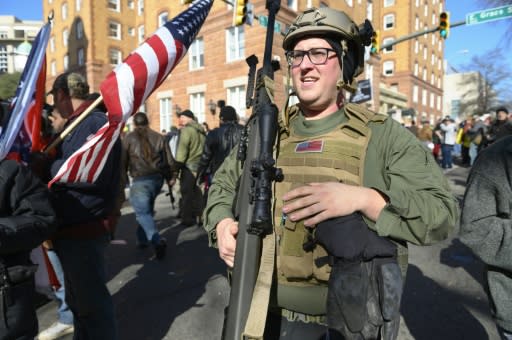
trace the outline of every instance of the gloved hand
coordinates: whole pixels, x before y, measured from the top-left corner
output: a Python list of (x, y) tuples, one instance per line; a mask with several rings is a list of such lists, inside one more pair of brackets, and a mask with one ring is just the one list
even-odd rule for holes
[(368, 228), (360, 213), (353, 213), (353, 214), (341, 217), (333, 218), (320, 223), (317, 225), (315, 233), (316, 240), (325, 247), (329, 254), (337, 258), (351, 262), (365, 260), (369, 260), (376, 256), (387, 257), (396, 255), (396, 247), (391, 241), (379, 236)]

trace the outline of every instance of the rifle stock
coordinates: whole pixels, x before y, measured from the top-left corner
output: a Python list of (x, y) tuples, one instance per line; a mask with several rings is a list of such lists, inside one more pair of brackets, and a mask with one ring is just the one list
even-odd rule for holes
[[(278, 109), (272, 102), (264, 85), (264, 78), (273, 79), (274, 67), (271, 60), (275, 18), (280, 6), (280, 0), (267, 0), (266, 5), (268, 12), (268, 25), (266, 34), (265, 49), (262, 69), (258, 70), (258, 79), (254, 101), (247, 100), (248, 105), (254, 103), (253, 114), (247, 124), (248, 140), (244, 154), (237, 157), (242, 160), (246, 160), (241, 178), (236, 205), (236, 213), (239, 224), (239, 228), (231, 286), (230, 299), (223, 331), (223, 340), (241, 340), (246, 323), (260, 264), (262, 237), (272, 232), (271, 193), (272, 180), (279, 180), (282, 176), (274, 166), (273, 149), (276, 139), (278, 126), (277, 117)], [(249, 73), (248, 91), (252, 91), (253, 79)]]

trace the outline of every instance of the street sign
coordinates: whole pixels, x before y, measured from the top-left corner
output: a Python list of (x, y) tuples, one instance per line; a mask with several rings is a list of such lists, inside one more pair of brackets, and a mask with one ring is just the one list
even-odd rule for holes
[[(268, 25), (268, 17), (264, 15), (258, 15), (258, 20), (260, 25), (264, 27), (267, 27)], [(280, 23), (276, 20), (274, 24), (274, 30), (276, 33), (280, 33), (281, 31), (281, 23)]]
[(497, 20), (506, 19), (512, 17), (512, 5), (508, 5), (500, 7), (493, 8), (475, 12), (470, 13), (466, 15), (466, 24), (469, 25), (478, 24)]

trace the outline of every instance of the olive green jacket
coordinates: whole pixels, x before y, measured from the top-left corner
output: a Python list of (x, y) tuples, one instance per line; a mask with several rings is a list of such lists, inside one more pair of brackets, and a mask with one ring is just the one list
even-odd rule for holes
[(185, 165), (189, 169), (195, 172), (198, 168), (204, 145), (205, 139), (205, 133), (203, 128), (197, 121), (192, 121), (180, 130), (177, 150), (175, 160), (180, 163)]
[[(365, 187), (377, 189), (388, 198), (388, 203), (375, 222), (367, 220), (368, 226), (382, 236), (422, 245), (431, 244), (446, 238), (457, 222), (459, 213), (457, 201), (451, 192), (447, 181), (431, 154), (417, 139), (398, 123), (392, 119), (388, 119), (383, 123), (370, 122), (371, 134), (365, 161), (363, 182)], [(216, 246), (216, 235), (215, 228), (218, 222), (227, 217), (232, 217), (238, 179), (242, 173), (240, 163), (236, 159), (236, 151), (233, 151), (216, 173), (209, 191), (207, 206), (204, 211), (204, 226), (208, 233), (211, 246)], [(335, 128), (347, 120), (343, 109), (323, 119), (306, 121), (301, 113), (289, 123), (297, 134), (312, 138)]]

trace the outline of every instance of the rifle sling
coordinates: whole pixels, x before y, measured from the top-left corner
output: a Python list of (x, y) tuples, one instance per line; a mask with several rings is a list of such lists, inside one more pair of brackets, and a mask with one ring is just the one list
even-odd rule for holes
[(263, 238), (262, 250), (259, 270), (254, 289), (251, 304), (249, 311), (248, 316), (243, 334), (243, 339), (252, 340), (262, 340), (263, 338), (269, 302), (269, 298), (272, 281), (272, 277), (274, 268), (275, 254), (275, 234), (273, 233)]

